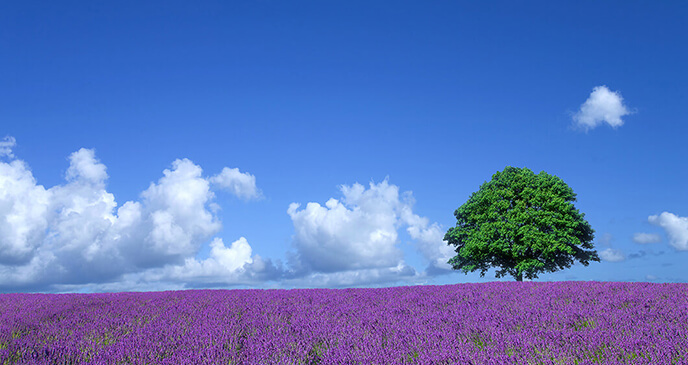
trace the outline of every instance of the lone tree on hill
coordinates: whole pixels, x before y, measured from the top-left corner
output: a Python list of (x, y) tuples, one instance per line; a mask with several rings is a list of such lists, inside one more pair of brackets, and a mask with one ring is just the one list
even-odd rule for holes
[(537, 278), (538, 274), (568, 268), (577, 260), (586, 266), (592, 261), (601, 261), (593, 247), (594, 231), (584, 217), (573, 205), (577, 194), (559, 178), (543, 171), (536, 175), (531, 170), (507, 166), (504, 171), (495, 173), (490, 181), (482, 184), (479, 191), (472, 194), (468, 200), (454, 212), (457, 222), (456, 227), (449, 229), (443, 239), (453, 246), (458, 254), (447, 262), (456, 270), (461, 270), (465, 273), (481, 270), (481, 278), (492, 267), (499, 267), (495, 277), (500, 278), (508, 274), (520, 281), (525, 277), (529, 279)]

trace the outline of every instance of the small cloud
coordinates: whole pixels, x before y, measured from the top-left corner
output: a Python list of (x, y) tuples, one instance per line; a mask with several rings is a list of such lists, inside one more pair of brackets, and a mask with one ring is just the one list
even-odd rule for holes
[(654, 281), (658, 279), (658, 277), (654, 275), (649, 274), (645, 276), (646, 280), (650, 281)]
[(625, 256), (622, 251), (621, 251), (617, 249), (608, 248), (598, 253), (599, 257), (603, 260), (611, 262), (620, 262), (626, 260)]
[(10, 158), (14, 158), (14, 156), (12, 152), (12, 148), (16, 145), (16, 141), (14, 137), (10, 136), (7, 136), (0, 140), (0, 157), (5, 156)]
[(243, 173), (237, 168), (230, 168), (224, 167), (221, 173), (210, 178), (210, 181), (214, 184), (224, 189), (229, 191), (238, 197), (244, 199), (259, 199), (262, 195), (256, 184), (256, 179), (254, 175), (247, 173)]
[(66, 173), (66, 179), (69, 181), (82, 180), (97, 184), (102, 184), (108, 177), (106, 170), (106, 166), (99, 161), (95, 156), (95, 153), (93, 149), (88, 149), (82, 148), (79, 150), (71, 154), (69, 158), (70, 162), (70, 166)]
[(622, 117), (631, 113), (623, 103), (623, 98), (619, 92), (612, 92), (605, 86), (596, 86), (593, 90), (589, 97), (581, 106), (579, 111), (572, 116), (574, 125), (587, 131), (596, 127), (604, 121), (614, 129), (623, 125)]
[(668, 212), (664, 212), (659, 215), (653, 215), (648, 217), (648, 221), (652, 224), (663, 227), (669, 239), (669, 243), (678, 250), (683, 251), (688, 250), (688, 217), (680, 217), (674, 214)]
[(635, 233), (632, 238), (635, 243), (641, 244), (660, 243), (661, 241), (661, 236), (657, 234), (645, 233)]

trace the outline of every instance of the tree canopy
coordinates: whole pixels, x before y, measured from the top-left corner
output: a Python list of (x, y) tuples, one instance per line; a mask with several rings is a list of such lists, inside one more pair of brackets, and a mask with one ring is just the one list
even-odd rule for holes
[(483, 183), (478, 191), (473, 193), (468, 200), (454, 212), (458, 224), (447, 231), (444, 238), (449, 245), (455, 246), (456, 255), (447, 262), (456, 270), (461, 270), (465, 273), (480, 270), (482, 278), (490, 267), (497, 267), (496, 278), (511, 274), (518, 282), (524, 278), (533, 279), (543, 272), (552, 272), (570, 267), (576, 260), (587, 267), (590, 261), (601, 261), (593, 247), (594, 231), (575, 206), (576, 194), (562, 179), (543, 171), (536, 175), (530, 169), (507, 166), (503, 171), (494, 174), (491, 181)]

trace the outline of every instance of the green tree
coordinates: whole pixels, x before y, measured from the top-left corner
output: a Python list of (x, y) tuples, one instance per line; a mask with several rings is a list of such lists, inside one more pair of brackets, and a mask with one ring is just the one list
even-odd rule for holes
[(483, 183), (478, 191), (472, 194), (468, 200), (454, 212), (458, 224), (447, 231), (444, 238), (449, 244), (455, 246), (456, 256), (447, 261), (456, 270), (462, 270), (466, 274), (480, 269), (482, 278), (490, 267), (499, 267), (495, 277), (500, 278), (508, 274), (520, 281), (525, 277), (532, 280), (544, 272), (551, 272), (570, 267), (576, 260), (587, 266), (590, 261), (601, 261), (593, 247), (594, 231), (581, 213), (572, 205), (576, 200), (576, 194), (562, 179), (544, 172), (537, 174), (526, 168), (518, 168), (507, 166), (504, 171), (495, 173), (491, 181)]

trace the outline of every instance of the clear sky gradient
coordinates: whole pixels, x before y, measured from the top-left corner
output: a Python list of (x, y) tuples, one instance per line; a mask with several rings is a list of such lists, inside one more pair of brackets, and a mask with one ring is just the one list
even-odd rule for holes
[(539, 281), (569, 280), (686, 282), (688, 250), (688, 129), (687, 124), (688, 6), (680, 2), (592, 1), (563, 2), (352, 1), (148, 2), (17, 1), (0, 3), (0, 292), (82, 292), (216, 288), (365, 287), (495, 281), (494, 269), (484, 277), (448, 270), (446, 260), (453, 252), (441, 239), (448, 228), (455, 225), (454, 210), (496, 172), (513, 165), (561, 177), (579, 197), (575, 204), (595, 230), (595, 246), (603, 261), (540, 276)]

